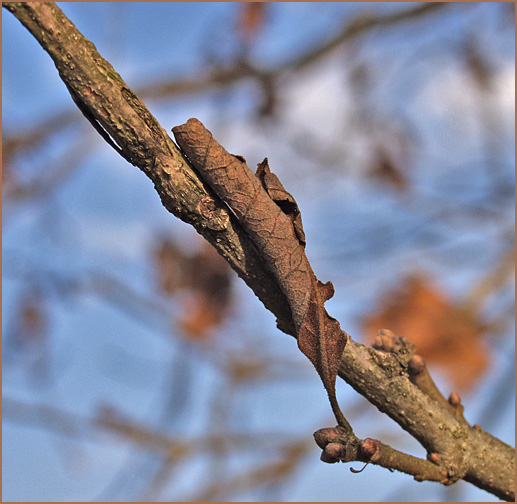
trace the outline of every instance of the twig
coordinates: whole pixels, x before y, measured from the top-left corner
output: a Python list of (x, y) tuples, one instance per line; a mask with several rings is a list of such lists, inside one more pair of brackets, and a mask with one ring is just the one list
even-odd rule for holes
[(402, 365), (395, 355), (366, 347), (350, 339), (343, 353), (339, 375), (357, 391), (419, 441), (429, 454), (439, 454), (441, 464), (447, 467), (449, 479), (463, 478), (505, 500), (514, 500), (514, 448), (485, 432), (478, 426), (471, 427), (411, 383)]
[[(440, 457), (436, 454), (432, 454), (429, 461), (421, 459), (399, 451), (377, 440), (369, 438), (362, 440), (348, 434), (341, 427), (320, 429), (313, 434), (319, 447), (323, 449), (321, 460), (328, 463), (360, 461), (377, 465), (393, 470), (397, 470), (413, 476), (416, 481), (436, 481), (446, 484), (450, 483), (447, 477), (447, 470), (440, 463)], [(360, 472), (351, 468), (350, 470), (355, 473)]]

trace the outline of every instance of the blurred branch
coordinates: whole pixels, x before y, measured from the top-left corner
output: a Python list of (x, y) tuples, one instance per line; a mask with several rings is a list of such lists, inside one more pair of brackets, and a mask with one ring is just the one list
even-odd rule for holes
[[(238, 60), (225, 68), (215, 68), (203, 75), (198, 73), (190, 77), (147, 84), (135, 89), (136, 95), (145, 98), (167, 98), (173, 96), (205, 92), (213, 88), (226, 87), (247, 79), (254, 79), (270, 90), (273, 82), (287, 71), (298, 71), (326, 56), (337, 47), (365, 34), (374, 29), (385, 29), (397, 26), (402, 23), (418, 20), (432, 14), (439, 13), (452, 4), (444, 2), (430, 2), (403, 9), (393, 13), (373, 14), (362, 13), (344, 24), (343, 28), (329, 40), (312, 50), (270, 69), (259, 68), (244, 60)], [(78, 117), (75, 110), (68, 110), (57, 113), (22, 133), (11, 135), (7, 134), (3, 142), (4, 152), (10, 158), (28, 147), (34, 147), (46, 140), (47, 136), (58, 132), (73, 123)]]
[(3, 163), (9, 164), (19, 153), (35, 148), (40, 144), (47, 142), (50, 136), (69, 126), (75, 121), (78, 116), (75, 109), (73, 109), (47, 116), (42, 122), (17, 133), (12, 133), (4, 136), (2, 143)]
[(514, 279), (515, 263), (515, 249), (514, 248), (505, 252), (500, 258), (498, 262), (492, 270), (483, 278), (477, 284), (468, 295), (465, 301), (465, 309), (473, 313), (479, 312), (486, 299), (503, 286)]
[(273, 449), (280, 453), (280, 461), (272, 463), (269, 461), (258, 469), (253, 469), (247, 473), (228, 479), (212, 478), (205, 482), (204, 488), (196, 496), (172, 500), (200, 502), (208, 500), (217, 500), (222, 497), (249, 490), (258, 485), (266, 485), (272, 481), (281, 482), (287, 474), (297, 467), (301, 457), (313, 449), (313, 444), (306, 440), (292, 441), (279, 433), (269, 433), (261, 432), (256, 434), (238, 433), (209, 434), (195, 438), (186, 439), (182, 437), (178, 440), (138, 425), (111, 409), (102, 408), (98, 418), (99, 425), (145, 448), (161, 453), (164, 457), (163, 463), (160, 469), (147, 486), (144, 495), (148, 497), (159, 492), (165, 481), (170, 478), (170, 474), (176, 465), (190, 457), (200, 455), (205, 458), (214, 456), (219, 464), (232, 453), (238, 453), (245, 449), (255, 451), (257, 458), (260, 452)]
[(238, 475), (214, 482), (206, 486), (203, 490), (196, 494), (182, 497), (181, 501), (199, 502), (210, 501), (220, 501), (233, 495), (237, 495), (260, 486), (272, 485), (277, 484), (283, 481), (293, 473), (303, 459), (313, 448), (312, 442), (304, 441), (297, 441), (290, 443), (279, 444), (280, 456), (276, 461), (268, 461)]
[(4, 163), (3, 172), (4, 203), (20, 203), (28, 199), (35, 199), (45, 197), (67, 181), (68, 177), (76, 170), (87, 155), (91, 153), (92, 145), (91, 139), (83, 139), (82, 142), (69, 149), (65, 153), (57, 162), (53, 161), (49, 161), (49, 166), (44, 169), (40, 169), (37, 175), (27, 182), (23, 182), (17, 178), (15, 173), (11, 174), (12, 166)]
[(275, 79), (280, 75), (290, 71), (298, 71), (312, 64), (329, 53), (342, 44), (367, 33), (373, 29), (393, 27), (405, 22), (417, 20), (433, 13), (437, 13), (451, 5), (450, 3), (432, 2), (410, 7), (393, 13), (373, 14), (361, 13), (351, 20), (346, 22), (342, 29), (328, 41), (317, 47), (289, 61), (283, 62), (276, 67), (268, 69), (262, 69), (253, 65), (246, 61), (237, 61), (227, 68), (217, 68), (203, 76), (197, 75), (191, 78), (169, 82), (157, 83), (145, 86), (137, 90), (139, 95), (158, 98), (179, 94), (193, 93), (205, 91), (214, 87), (227, 86), (248, 78), (254, 78), (259, 81)]
[(88, 435), (88, 431), (93, 427), (92, 422), (90, 418), (67, 412), (57, 408), (43, 404), (30, 404), (6, 397), (2, 398), (2, 409), (3, 419), (36, 427), (43, 427), (62, 435), (74, 438), (80, 438)]
[(328, 42), (299, 58), (294, 60), (286, 65), (289, 69), (297, 70), (311, 64), (343, 43), (365, 34), (374, 29), (393, 27), (405, 22), (418, 20), (428, 15), (440, 12), (443, 9), (448, 8), (452, 5), (447, 2), (429, 2), (422, 3), (394, 12), (379, 14), (361, 13), (349, 22), (344, 25), (341, 31)]
[(97, 425), (148, 449), (178, 460), (199, 453), (207, 453), (212, 450), (220, 451), (221, 446), (227, 447), (225, 451), (243, 447), (254, 448), (258, 450), (269, 449), (286, 438), (284, 434), (272, 432), (265, 432), (256, 434), (240, 433), (234, 433), (209, 434), (195, 438), (189, 438), (181, 437), (176, 439), (164, 434), (159, 433), (143, 425), (138, 424), (112, 407), (104, 406), (99, 409), (95, 421)]

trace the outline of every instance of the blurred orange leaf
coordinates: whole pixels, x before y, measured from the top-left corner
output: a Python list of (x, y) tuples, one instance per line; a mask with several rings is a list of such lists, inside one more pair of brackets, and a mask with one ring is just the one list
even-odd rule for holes
[(48, 322), (47, 314), (43, 303), (43, 299), (39, 293), (35, 292), (31, 292), (22, 300), (16, 323), (16, 344), (27, 351), (34, 351), (39, 352), (44, 345), (47, 336)]
[(240, 4), (238, 27), (241, 38), (248, 43), (252, 41), (258, 34), (264, 25), (266, 4), (262, 2), (246, 2)]
[(234, 383), (238, 383), (256, 380), (264, 378), (270, 374), (268, 361), (260, 358), (247, 355), (239, 355), (228, 360), (227, 367), (228, 373)]
[(163, 239), (154, 251), (154, 259), (156, 274), (160, 290), (168, 296), (181, 292), (183, 304), (183, 312), (180, 317), (180, 324), (186, 337), (198, 340), (207, 338), (213, 329), (217, 327), (224, 321), (231, 303), (231, 271), (225, 260), (204, 240), (201, 249), (193, 255), (187, 254), (176, 248), (171, 241)]
[(481, 91), (490, 91), (493, 85), (494, 73), (494, 68), (485, 55), (475, 34), (471, 34), (465, 41), (463, 47), (463, 55), (468, 74)]
[(363, 319), (363, 334), (366, 341), (373, 341), (379, 329), (387, 328), (417, 344), (417, 353), (423, 356), (428, 363), (440, 366), (448, 375), (454, 386), (466, 392), (483, 373), (489, 364), (486, 350), (483, 346), (482, 337), (484, 331), (483, 324), (460, 306), (448, 300), (444, 294), (430, 284), (428, 280), (420, 276), (414, 275), (407, 278), (402, 286), (387, 293), (381, 301), (379, 310)]
[(187, 336), (196, 339), (203, 339), (209, 336), (212, 330), (220, 325), (226, 317), (231, 299), (231, 271), (225, 260), (207, 242), (203, 242), (201, 250), (189, 260), (189, 266), (188, 285), (191, 289), (191, 293), (186, 304), (181, 324)]
[(50, 320), (44, 297), (38, 286), (33, 284), (28, 286), (28, 290), (19, 301), (17, 312), (5, 338), (6, 348), (21, 356), (38, 385), (43, 385), (48, 377), (49, 353), (49, 336)]
[(181, 317), (180, 323), (185, 335), (190, 339), (199, 340), (207, 339), (210, 335), (210, 331), (221, 324), (225, 317), (226, 313), (220, 309), (211, 299), (198, 292), (189, 297)]
[(396, 125), (382, 119), (378, 119), (375, 124), (375, 130), (372, 145), (372, 156), (367, 174), (385, 185), (389, 185), (393, 188), (399, 191), (406, 191), (409, 187), (409, 176), (412, 166), (413, 151), (416, 141), (408, 126)]

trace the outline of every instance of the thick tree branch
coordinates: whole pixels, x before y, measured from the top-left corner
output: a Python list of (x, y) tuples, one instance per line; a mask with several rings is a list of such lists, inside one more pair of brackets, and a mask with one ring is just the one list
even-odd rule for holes
[[(184, 159), (178, 149), (142, 102), (129, 88), (108, 62), (101, 57), (91, 42), (85, 39), (54, 3), (4, 3), (4, 7), (13, 13), (34, 36), (52, 58), (72, 97), (83, 113), (109, 143), (130, 162), (141, 169), (152, 180), (165, 207), (175, 215), (194, 226), (225, 258), (261, 300), (276, 316), (280, 328), (293, 336), (301, 326), (292, 312), (288, 291), (282, 287), (243, 226)], [(370, 349), (356, 343), (349, 338), (342, 356), (339, 375), (356, 390), (398, 423), (424, 446), (433, 462), (450, 483), (462, 478), (507, 500), (514, 499), (514, 450), (475, 426), (471, 427), (450, 408), (431, 395), (429, 385), (417, 386), (409, 378), (407, 355), (411, 355), (411, 347), (403, 345), (394, 352)], [(320, 332), (325, 319), (319, 316)], [(319, 304), (326, 296), (319, 293)]]
[(4, 8), (12, 12), (33, 35), (52, 58), (60, 74), (76, 103), (80, 104), (88, 119), (102, 129), (130, 162), (139, 168), (152, 180), (165, 208), (182, 220), (194, 226), (197, 231), (210, 242), (257, 295), (267, 308), (275, 314), (279, 324), (286, 333), (294, 334), (291, 312), (285, 296), (254, 246), (233, 215), (221, 202), (185, 161), (175, 144), (137, 96), (133, 93), (109, 63), (101, 57), (92, 43), (84, 37), (54, 3), (21, 3), (3, 3)]
[(484, 431), (478, 426), (471, 427), (408, 380), (407, 370), (394, 353), (389, 353), (369, 348), (350, 340), (344, 350), (339, 371), (339, 375), (357, 391), (419, 441), (429, 454), (438, 453), (441, 459), (440, 463), (447, 469), (449, 480), (465, 479), (505, 500), (514, 500), (514, 449)]

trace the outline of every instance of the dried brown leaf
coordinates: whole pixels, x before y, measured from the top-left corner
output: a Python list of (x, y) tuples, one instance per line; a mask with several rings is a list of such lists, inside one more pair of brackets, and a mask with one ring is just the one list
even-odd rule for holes
[[(328, 315), (323, 303), (333, 295), (332, 283), (323, 284), (318, 281), (311, 268), (304, 251), (293, 215), (298, 209), (295, 200), (283, 187), (278, 179), (272, 175), (267, 166), (267, 160), (259, 165), (258, 176), (254, 175), (241, 157), (230, 154), (215, 140), (210, 132), (196, 119), (190, 119), (186, 124), (172, 128), (177, 143), (204, 180), (231, 209), (262, 255), (267, 266), (275, 276), (290, 305), (300, 350), (309, 358), (318, 372), (328, 393), (330, 402), (338, 423), (351, 429), (339, 408), (335, 393), (335, 383), (339, 364), (346, 342), (346, 334), (341, 330), (337, 321)], [(269, 191), (280, 200), (285, 208), (286, 201), (291, 211), (287, 212), (270, 196)]]

